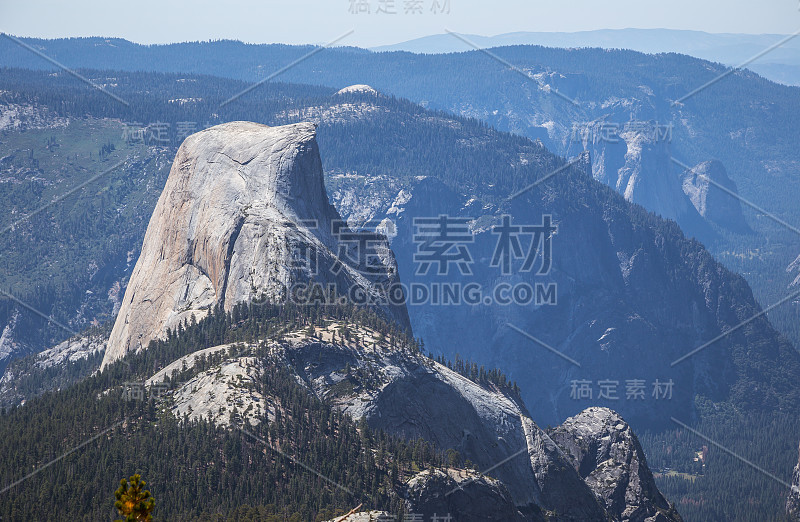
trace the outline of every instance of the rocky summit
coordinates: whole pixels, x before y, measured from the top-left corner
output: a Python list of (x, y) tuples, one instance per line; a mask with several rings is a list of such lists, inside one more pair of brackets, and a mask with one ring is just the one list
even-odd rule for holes
[[(168, 178), (148, 226), (140, 256), (133, 271), (104, 356), (102, 368), (133, 350), (142, 350), (152, 340), (165, 337), (169, 329), (177, 329), (183, 321), (200, 320), (217, 306), (229, 311), (235, 304), (253, 300), (286, 301), (294, 284), (314, 282), (325, 290), (333, 285), (340, 296), (359, 290), (367, 294), (391, 287), (398, 277), (394, 257), (385, 242), (374, 249), (374, 255), (366, 260), (353, 243), (345, 240), (346, 230), (335, 208), (329, 203), (313, 123), (301, 123), (276, 127), (247, 122), (231, 122), (206, 129), (187, 138), (179, 148)], [(375, 310), (404, 329), (410, 326), (405, 308), (382, 305)]]
[(653, 475), (647, 465), (643, 449), (629, 425), (615, 412), (607, 408), (591, 407), (577, 415), (569, 418), (560, 426), (550, 431), (550, 436), (562, 448), (578, 472), (602, 503), (614, 520), (641, 520), (654, 521), (681, 520), (679, 516), (657, 489)]
[[(470, 379), (415, 351), (401, 348), (398, 340), (366, 327), (332, 321), (325, 326), (291, 331), (262, 343), (269, 355), (259, 360), (247, 346), (225, 345), (198, 350), (170, 363), (147, 380), (147, 384), (176, 381), (175, 375), (188, 371), (215, 354), (222, 355), (216, 363), (169, 392), (170, 409), (176, 417), (198, 421), (206, 418), (228, 429), (237, 417), (254, 426), (265, 416), (272, 424), (280, 407), (278, 398), (251, 390), (269, 368), (285, 367), (308, 392), (356, 419), (364, 419), (371, 428), (412, 440), (425, 439), (439, 448), (455, 451), (470, 469), (451, 468), (422, 470), (397, 491), (410, 512), (426, 515), (449, 513), (457, 520), (502, 520), (679, 521), (679, 515), (670, 507), (656, 487), (639, 443), (625, 420), (607, 408), (591, 408), (548, 433), (538, 427), (512, 389)], [(365, 513), (353, 513), (354, 520)]]

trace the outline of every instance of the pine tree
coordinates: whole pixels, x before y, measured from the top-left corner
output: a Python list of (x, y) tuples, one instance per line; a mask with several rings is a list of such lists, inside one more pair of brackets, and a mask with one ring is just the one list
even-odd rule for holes
[(121, 516), (126, 517), (122, 520), (116, 522), (147, 522), (152, 521), (152, 514), (155, 504), (155, 500), (151, 497), (151, 493), (144, 489), (146, 482), (141, 480), (141, 476), (135, 473), (129, 480), (123, 479), (120, 482), (120, 486), (115, 493), (116, 502), (115, 506)]

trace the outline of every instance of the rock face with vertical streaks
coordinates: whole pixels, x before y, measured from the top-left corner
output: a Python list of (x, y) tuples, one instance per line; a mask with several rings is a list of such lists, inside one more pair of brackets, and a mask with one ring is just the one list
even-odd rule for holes
[[(140, 350), (193, 316), (199, 321), (217, 306), (229, 311), (235, 304), (264, 298), (273, 302), (285, 302), (298, 284), (313, 281), (321, 288), (335, 287), (338, 296), (360, 291), (373, 293), (398, 281), (396, 263), (387, 243), (377, 246), (368, 260), (357, 244), (340, 240), (340, 216), (328, 200), (313, 123), (304, 123), (275, 127), (248, 122), (232, 122), (206, 129), (187, 138), (179, 148), (167, 181), (148, 226), (140, 256), (131, 277), (105, 355), (102, 368), (133, 350)], [(407, 330), (410, 321), (404, 306), (375, 305), (379, 313)]]
[(751, 231), (744, 218), (736, 184), (730, 179), (724, 166), (720, 161), (713, 160), (700, 163), (690, 170), (686, 170), (682, 176), (682, 185), (683, 191), (697, 211), (704, 219), (721, 227), (739, 233), (747, 233)]

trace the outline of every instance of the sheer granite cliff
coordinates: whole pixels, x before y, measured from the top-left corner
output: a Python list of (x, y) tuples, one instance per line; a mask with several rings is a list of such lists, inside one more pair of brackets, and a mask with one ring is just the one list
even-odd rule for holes
[(738, 199), (738, 189), (736, 185), (729, 177), (723, 164), (717, 160), (701, 162), (690, 170), (684, 170), (682, 177), (682, 189), (697, 211), (704, 219), (721, 227), (739, 233), (752, 233), (742, 214), (742, 206)]
[[(313, 123), (304, 123), (275, 127), (247, 122), (231, 122), (204, 130), (187, 138), (181, 145), (146, 232), (141, 253), (130, 280), (106, 350), (102, 368), (133, 350), (144, 349), (151, 340), (164, 337), (168, 329), (176, 329), (184, 320), (202, 319), (216, 306), (229, 311), (236, 303), (265, 298), (270, 301), (285, 301), (293, 284), (314, 281), (325, 286), (332, 284), (342, 296), (356, 287), (372, 293), (379, 285), (390, 286), (397, 277), (396, 263), (388, 245), (378, 249), (380, 259), (369, 259), (370, 267), (382, 264), (373, 276), (347, 253), (354, 245), (340, 242), (334, 229), (342, 220), (327, 198)], [(406, 329), (410, 327), (406, 308), (386, 305), (377, 311)]]

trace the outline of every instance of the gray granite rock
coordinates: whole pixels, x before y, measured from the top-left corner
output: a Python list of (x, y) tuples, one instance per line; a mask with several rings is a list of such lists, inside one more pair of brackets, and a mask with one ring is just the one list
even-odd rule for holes
[[(328, 200), (313, 123), (304, 123), (275, 127), (247, 122), (231, 122), (207, 129), (187, 138), (178, 150), (172, 169), (147, 229), (141, 253), (131, 277), (106, 350), (103, 367), (125, 355), (130, 350), (139, 350), (189, 318), (203, 319), (215, 306), (230, 310), (237, 303), (263, 298), (281, 302), (292, 296), (297, 284), (312, 281), (324, 287), (334, 285), (339, 296), (362, 290), (370, 294), (397, 281), (396, 263), (387, 243), (375, 247), (376, 256), (366, 259), (353, 242), (345, 242), (333, 229), (342, 220)], [(410, 328), (406, 307), (378, 303), (374, 309), (403, 328)]]
[(640, 443), (628, 424), (616, 413), (608, 408), (592, 407), (567, 420), (560, 426), (550, 431), (551, 437), (563, 450), (576, 470), (604, 505), (612, 519), (624, 521), (677, 521), (681, 519), (657, 489)]
[(405, 486), (404, 496), (409, 514), (422, 515), (426, 521), (435, 516), (450, 516), (454, 521), (475, 522), (509, 522), (531, 520), (545, 520), (541, 515), (525, 516), (517, 509), (503, 483), (498, 480), (487, 477), (473, 471), (458, 469), (434, 469), (421, 472), (409, 480)]
[(682, 188), (699, 214), (708, 221), (727, 229), (742, 233), (751, 231), (743, 216), (741, 203), (737, 198), (738, 190), (735, 184), (729, 177), (723, 164), (716, 160), (703, 162), (684, 172), (682, 178)]
[(331, 332), (339, 326), (331, 325), (325, 330), (318, 330), (315, 338), (297, 335), (275, 343), (270, 350), (298, 375), (299, 379), (320, 398), (332, 403), (355, 418), (365, 417), (371, 427), (409, 439), (424, 438), (439, 448), (457, 450), (464, 461), (470, 460), (475, 468), (502, 481), (515, 505), (524, 512), (543, 510), (559, 514), (561, 520), (606, 520), (605, 511), (591, 490), (574, 469), (568, 457), (530, 417), (521, 401), (507, 392), (490, 385), (480, 385), (420, 354), (391, 348), (388, 341), (374, 344), (377, 334), (365, 330), (351, 331), (352, 342), (332, 342)]

